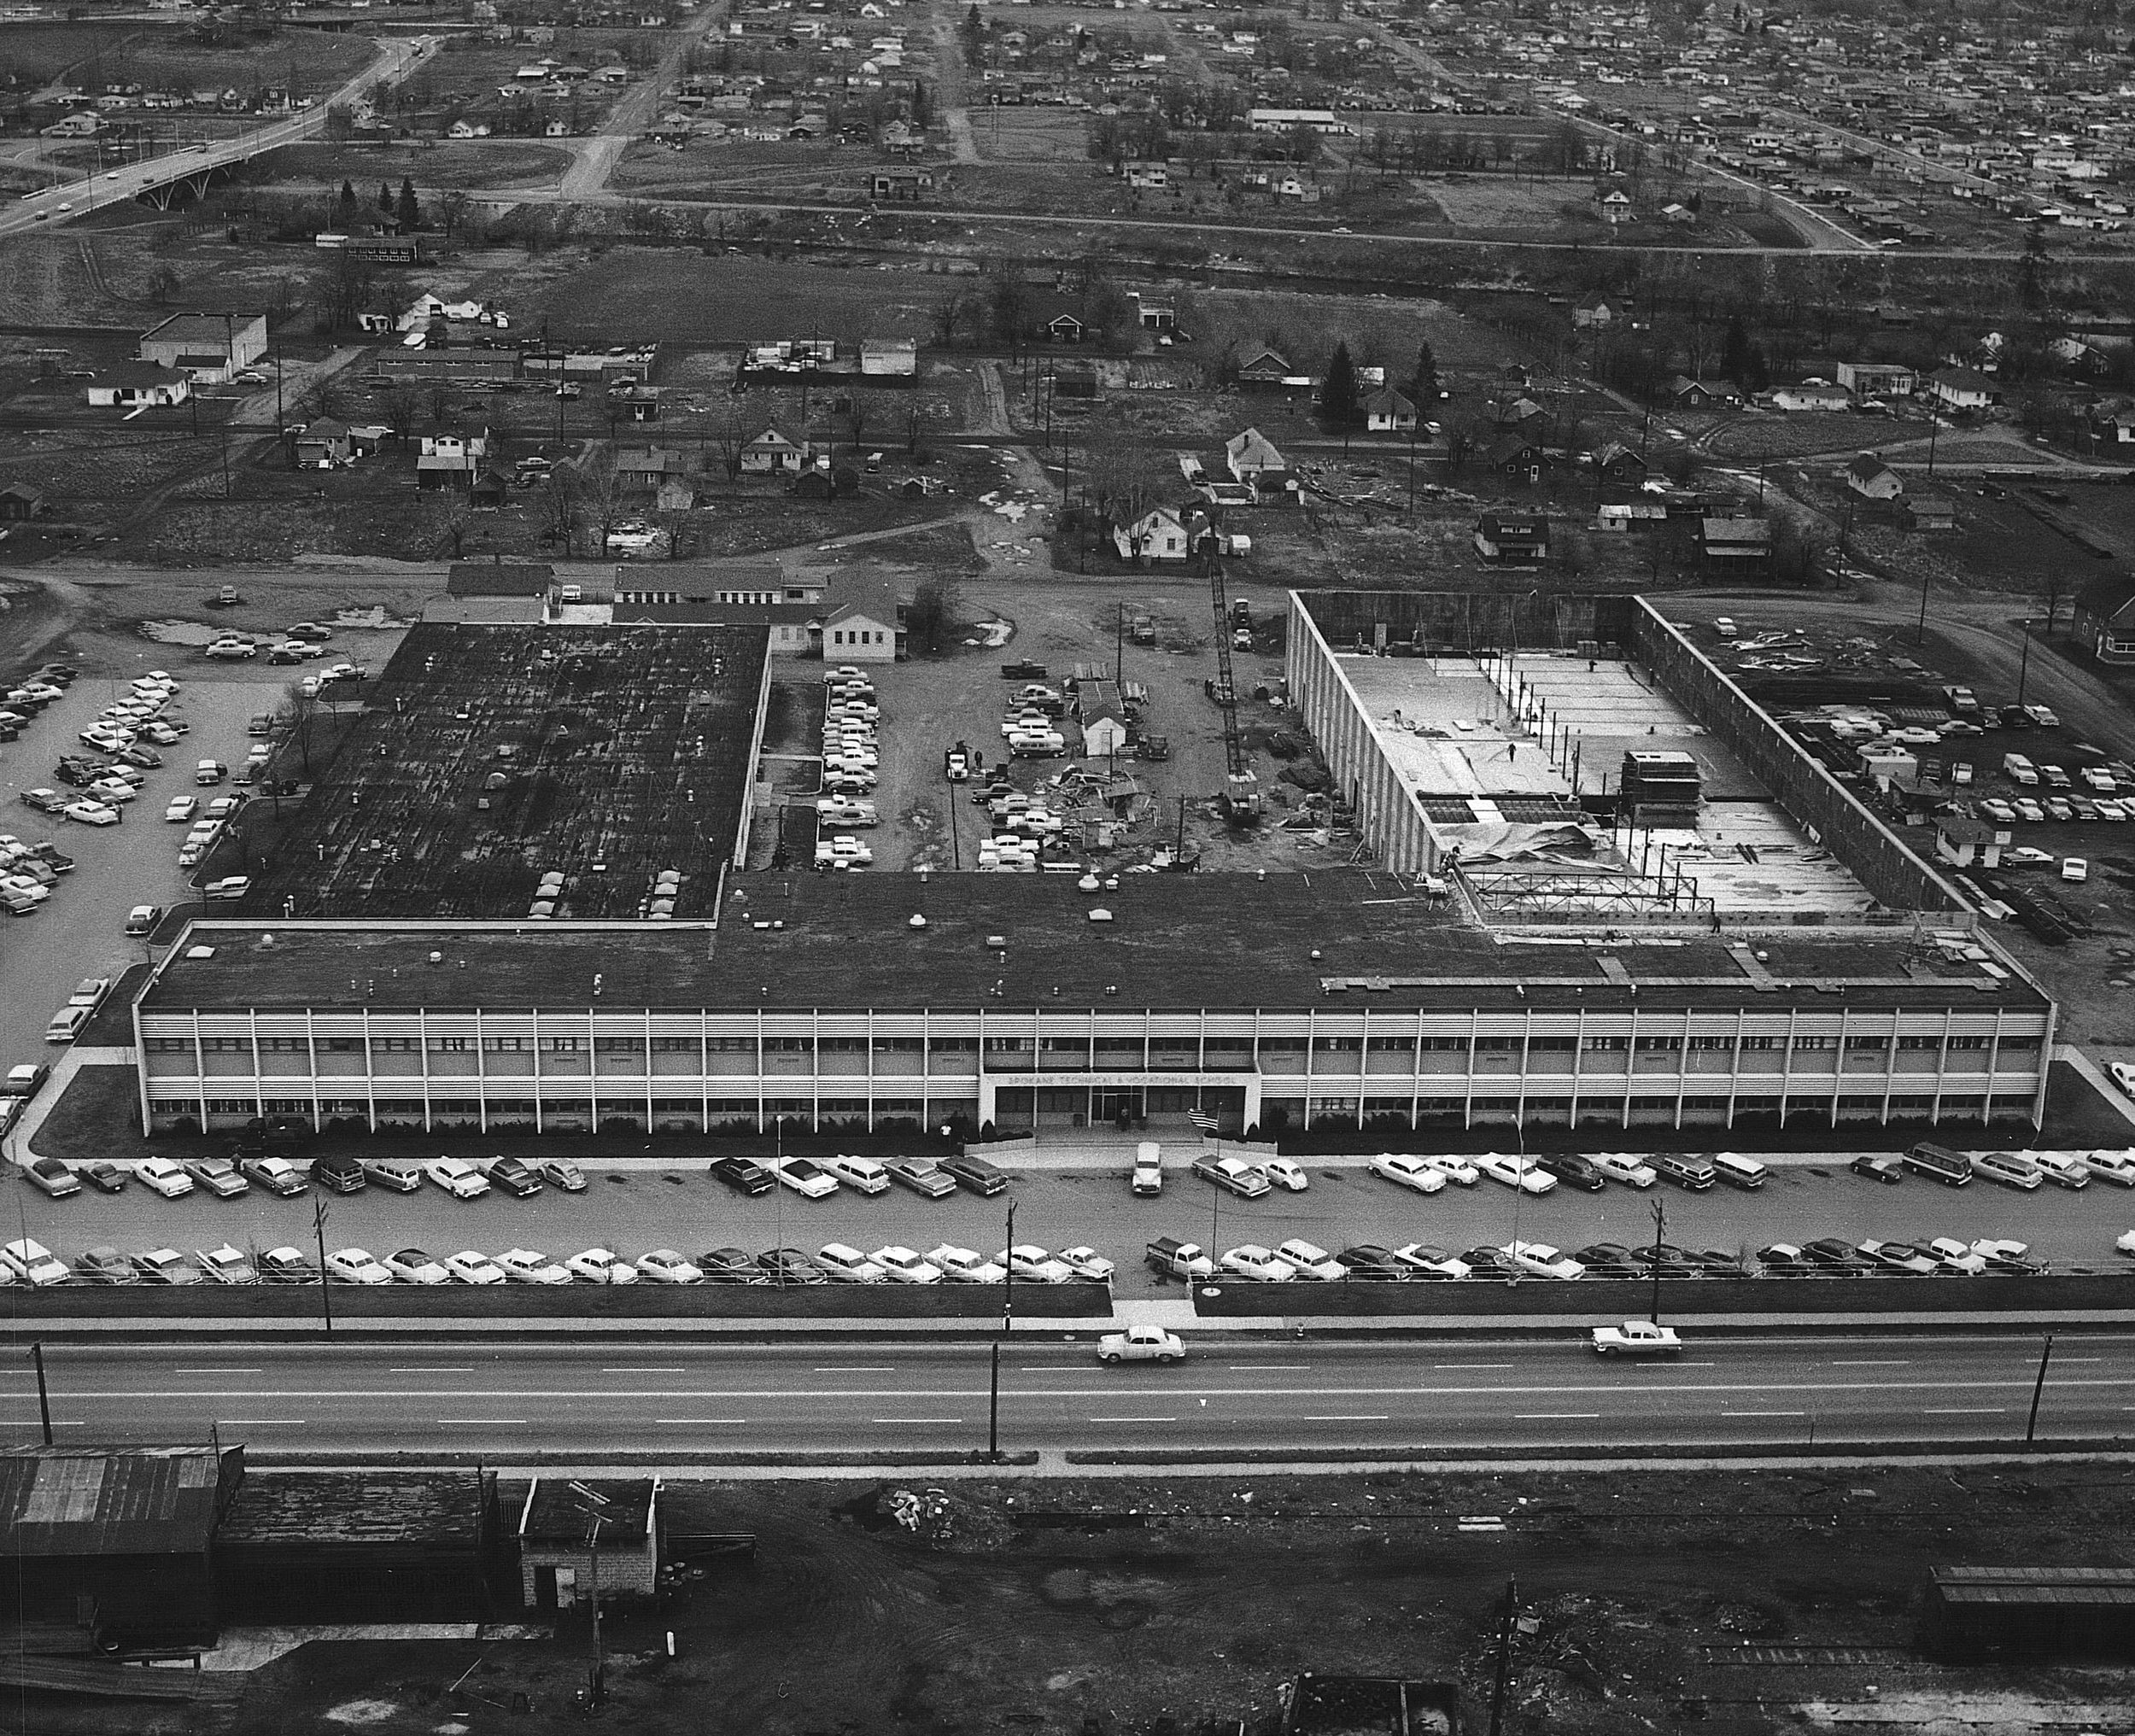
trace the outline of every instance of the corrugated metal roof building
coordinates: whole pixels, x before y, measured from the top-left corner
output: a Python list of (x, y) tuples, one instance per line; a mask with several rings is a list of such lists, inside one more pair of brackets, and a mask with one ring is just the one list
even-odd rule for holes
[(0, 1620), (80, 1624), (107, 1641), (173, 1644), (212, 1643), (217, 1626), (214, 1540), (219, 1520), (243, 1476), (243, 1449), (199, 1446), (29, 1448), (0, 1449), (0, 1518), (10, 1573), (0, 1576)]

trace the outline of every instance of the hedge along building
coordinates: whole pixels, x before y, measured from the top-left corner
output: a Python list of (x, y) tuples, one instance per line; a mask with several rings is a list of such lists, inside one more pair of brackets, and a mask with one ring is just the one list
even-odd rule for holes
[(1748, 1126), (1804, 1117), (1835, 1122), (2035, 1122), (2042, 1107), (2055, 1008), (2036, 985), (1958, 929), (1745, 931), (1678, 925), (1546, 932), (1485, 926), (1459, 903), (1382, 873), (1340, 869), (1312, 874), (1135, 876), (1095, 897), (1062, 876), (732, 876), (717, 923), (193, 923), (153, 974), (133, 1007), (143, 1125), (285, 1124), (574, 1131), (612, 1123), (665, 1130), (997, 1128), (1060, 1131), (1129, 1113), (1161, 1124), (1210, 1113), (1226, 1131), (1491, 1125)]

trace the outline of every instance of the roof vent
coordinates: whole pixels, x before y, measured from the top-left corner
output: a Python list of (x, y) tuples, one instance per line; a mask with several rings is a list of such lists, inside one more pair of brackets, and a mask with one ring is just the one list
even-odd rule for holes
[(1005, 935), (991, 934), (986, 937), (985, 944), (988, 949), (996, 950), (1005, 949), (1007, 943)]
[(432, 950), (429, 956), (429, 962), (433, 965), (441, 964), (443, 960), (443, 954), (440, 951)]
[(214, 955), (215, 950), (213, 946), (202, 944), (190, 947), (187, 950), (185, 956), (189, 960), (199, 960), (202, 961), (212, 958)]
[(261, 950), (272, 950), (276, 944), (273, 936), (270, 931), (260, 934), (256, 945)]
[(909, 920), (909, 926), (915, 930), (925, 929), (927, 926), (927, 919), (923, 914), (915, 913)]
[(1088, 920), (1092, 922), (1107, 923), (1113, 921), (1113, 914), (1109, 909), (1103, 907), (1094, 907), (1087, 912)]

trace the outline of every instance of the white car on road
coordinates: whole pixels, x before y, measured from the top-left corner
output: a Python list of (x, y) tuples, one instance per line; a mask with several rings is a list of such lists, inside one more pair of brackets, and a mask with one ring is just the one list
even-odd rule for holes
[(779, 1183), (807, 1198), (816, 1199), (827, 1197), (838, 1191), (838, 1179), (806, 1158), (784, 1157), (768, 1160), (766, 1165)]
[(1479, 1172), (1502, 1184), (1536, 1196), (1548, 1194), (1556, 1187), (1556, 1178), (1541, 1170), (1533, 1160), (1495, 1153), (1482, 1154), (1474, 1160)]
[(943, 1274), (939, 1267), (912, 1249), (895, 1244), (876, 1249), (869, 1258), (880, 1268), (889, 1282), (912, 1284), (934, 1283), (942, 1281)]
[(927, 1260), (939, 1269), (950, 1281), (973, 1283), (1001, 1283), (1007, 1279), (1006, 1269), (974, 1250), (945, 1242), (926, 1253)]
[(1593, 1328), (1591, 1338), (1593, 1350), (1602, 1356), (1678, 1354), (1683, 1347), (1676, 1330), (1646, 1321), (1633, 1320)]
[(394, 1277), (388, 1268), (367, 1251), (356, 1246), (331, 1252), (326, 1258), (326, 1271), (332, 1277), (344, 1283), (370, 1285), (389, 1284)]
[(477, 1250), (469, 1249), (447, 1256), (442, 1263), (452, 1277), (460, 1283), (474, 1285), (503, 1284), (507, 1281), (507, 1274), (501, 1265)]
[(570, 1283), (571, 1275), (563, 1265), (549, 1260), (539, 1252), (524, 1248), (512, 1248), (497, 1256), (495, 1264), (501, 1268), (507, 1282), (547, 1285), (564, 1284)]
[(1367, 1166), (1371, 1173), (1426, 1195), (1438, 1193), (1448, 1184), (1446, 1173), (1423, 1157), (1395, 1154), (1383, 1154), (1370, 1160)]
[(622, 1284), (635, 1283), (640, 1276), (637, 1268), (612, 1251), (603, 1247), (594, 1247), (571, 1257), (564, 1263), (570, 1274), (576, 1280), (597, 1283)]
[(1179, 1336), (1155, 1326), (1140, 1326), (1121, 1333), (1106, 1335), (1099, 1339), (1096, 1352), (1101, 1361), (1114, 1365), (1126, 1361), (1155, 1361), (1171, 1364), (1184, 1359), (1186, 1349)]
[(1654, 1187), (1658, 1180), (1657, 1172), (1634, 1153), (1594, 1153), (1588, 1154), (1589, 1163), (1607, 1178), (1641, 1189)]
[(177, 1162), (165, 1158), (151, 1157), (137, 1162), (132, 1173), (143, 1185), (166, 1198), (175, 1199), (191, 1194), (195, 1188), (193, 1180)]

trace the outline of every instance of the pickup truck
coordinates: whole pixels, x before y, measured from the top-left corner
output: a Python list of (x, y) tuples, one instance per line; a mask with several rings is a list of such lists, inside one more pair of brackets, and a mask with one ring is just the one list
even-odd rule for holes
[(1684, 1347), (1676, 1330), (1637, 1319), (1595, 1327), (1592, 1332), (1592, 1347), (1600, 1356), (1678, 1354)]
[(1144, 1264), (1161, 1276), (1174, 1277), (1191, 1282), (1213, 1277), (1214, 1263), (1197, 1245), (1168, 1237), (1159, 1237), (1147, 1243)]
[(1046, 665), (1029, 660), (1021, 660), (1001, 664), (1001, 673), (1003, 679), (1042, 681), (1046, 678), (1048, 672)]

